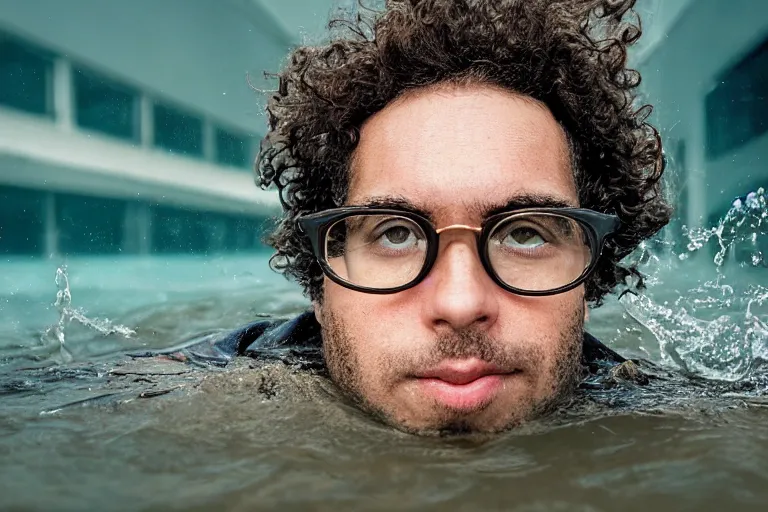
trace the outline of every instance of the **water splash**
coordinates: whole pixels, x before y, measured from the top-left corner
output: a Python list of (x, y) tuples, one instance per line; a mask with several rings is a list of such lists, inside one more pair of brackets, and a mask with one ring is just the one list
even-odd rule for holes
[(717, 241), (719, 248), (714, 257), (713, 261), (719, 270), (725, 262), (727, 255), (743, 245), (752, 249), (749, 259), (747, 263), (754, 267), (768, 267), (767, 255), (763, 253), (758, 242), (760, 237), (768, 235), (768, 201), (765, 190), (761, 187), (756, 192), (751, 192), (742, 198), (737, 198), (727, 213), (716, 226), (706, 229), (693, 229), (687, 230), (687, 236), (690, 241), (687, 247), (689, 252), (678, 255), (681, 260), (687, 259), (691, 253), (698, 251), (714, 237)]
[(55, 283), (57, 287), (56, 300), (54, 304), (59, 314), (57, 323), (47, 328), (41, 336), (41, 342), (45, 345), (58, 345), (61, 361), (67, 363), (73, 360), (72, 353), (66, 348), (66, 326), (74, 321), (105, 336), (116, 334), (128, 338), (135, 335), (135, 331), (122, 325), (113, 325), (109, 319), (89, 319), (82, 309), (76, 309), (71, 306), (72, 298), (66, 264), (56, 269)]
[[(764, 188), (760, 189), (734, 201), (728, 213), (712, 228), (686, 230), (687, 244), (686, 251), (679, 255), (669, 254), (669, 245), (661, 242), (651, 248), (645, 243), (633, 257), (649, 277), (647, 293), (640, 296), (625, 294), (620, 301), (628, 313), (654, 335), (659, 344), (662, 362), (707, 378), (733, 381), (749, 378), (758, 371), (765, 372), (768, 361), (768, 288), (760, 283), (768, 283), (768, 262), (764, 247), (768, 236), (768, 200)], [(711, 263), (703, 265), (690, 256), (706, 248), (714, 251)]]

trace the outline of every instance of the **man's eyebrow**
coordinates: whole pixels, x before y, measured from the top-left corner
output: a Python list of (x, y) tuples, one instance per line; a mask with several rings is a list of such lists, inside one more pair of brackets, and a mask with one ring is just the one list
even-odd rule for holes
[(365, 198), (360, 201), (356, 201), (352, 206), (360, 206), (372, 208), (389, 208), (406, 211), (418, 214), (434, 222), (434, 215), (426, 208), (419, 206), (402, 196), (374, 196)]
[[(478, 218), (484, 219), (498, 213), (519, 209), (539, 207), (562, 208), (579, 206), (566, 198), (548, 194), (539, 194), (524, 193), (511, 196), (503, 203), (491, 202), (476, 202), (467, 206), (468, 210)], [(417, 205), (403, 196), (387, 195), (385, 196), (376, 196), (364, 198), (360, 201), (356, 201), (353, 206), (361, 206), (373, 208), (389, 208), (407, 211), (421, 215), (434, 223), (435, 217), (439, 212), (434, 208)]]
[(547, 194), (533, 194), (526, 193), (513, 195), (506, 202), (500, 203), (479, 202), (472, 205), (472, 209), (479, 217), (486, 218), (496, 214), (508, 211), (527, 208), (562, 208), (575, 207), (579, 206), (572, 201), (565, 198)]

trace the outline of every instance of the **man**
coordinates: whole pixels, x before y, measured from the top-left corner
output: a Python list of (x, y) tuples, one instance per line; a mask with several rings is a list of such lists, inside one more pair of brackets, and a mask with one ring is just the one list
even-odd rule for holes
[(276, 250), (272, 267), (299, 281), (312, 301), (313, 312), (284, 324), (255, 323), (217, 342), (215, 354), (265, 355), (268, 351), (319, 347), (330, 379), (363, 409), (390, 424), (410, 432), (501, 431), (554, 408), (600, 360), (618, 363), (623, 359), (583, 332), (588, 303), (595, 304), (637, 270), (621, 266), (620, 260), (669, 221), (670, 209), (661, 196), (662, 150), (657, 131), (645, 122), (649, 110), (632, 104), (639, 76), (626, 68), (626, 48), (640, 37), (639, 28), (625, 22), (634, 0), (391, 0), (369, 28), (362, 22), (352, 28), (352, 37), (334, 39), (327, 46), (297, 48), (279, 75), (279, 90), (268, 100), (269, 128), (258, 162), (258, 183), (278, 188), (285, 214), (269, 241)]

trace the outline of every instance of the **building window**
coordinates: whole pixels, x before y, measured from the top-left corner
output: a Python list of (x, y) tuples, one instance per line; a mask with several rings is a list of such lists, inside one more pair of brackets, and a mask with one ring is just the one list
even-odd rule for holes
[(204, 213), (198, 211), (157, 205), (152, 208), (152, 233), (153, 251), (157, 253), (205, 253), (208, 248), (206, 227), (204, 221)]
[(7, 106), (30, 113), (53, 117), (53, 56), (44, 51), (0, 32), (0, 105)]
[(117, 82), (87, 70), (77, 69), (74, 74), (75, 117), (77, 125), (83, 128), (101, 132), (113, 136), (138, 142), (140, 136), (139, 125), (139, 110), (138, 93)]
[(243, 251), (257, 251), (270, 249), (263, 243), (270, 225), (268, 219), (264, 218), (246, 218), (230, 217), (227, 221), (227, 234), (225, 242), (227, 250), (234, 252)]
[(24, 254), (35, 255), (42, 254), (44, 245), (43, 241), (44, 233), (44, 206), (45, 192), (25, 189), (8, 186), (0, 186), (0, 254)]
[(241, 168), (248, 168), (250, 163), (250, 139), (244, 135), (240, 135), (224, 129), (216, 128), (216, 161), (221, 164)]
[(267, 247), (262, 243), (268, 224), (267, 218), (238, 217), (230, 215), (159, 205), (153, 205), (152, 210), (152, 252), (163, 254), (211, 254), (233, 252), (251, 252), (263, 250)]
[(59, 251), (63, 254), (113, 254), (121, 252), (125, 206), (125, 201), (94, 197), (66, 194), (57, 194), (55, 207), (59, 237)]
[(201, 118), (183, 112), (170, 106), (161, 104), (155, 104), (154, 111), (154, 142), (156, 146), (166, 149), (173, 153), (201, 157), (203, 153), (203, 122)]
[(718, 78), (716, 87), (705, 98), (707, 143), (706, 153), (709, 159), (715, 159), (744, 145), (768, 131), (768, 38), (754, 50)]

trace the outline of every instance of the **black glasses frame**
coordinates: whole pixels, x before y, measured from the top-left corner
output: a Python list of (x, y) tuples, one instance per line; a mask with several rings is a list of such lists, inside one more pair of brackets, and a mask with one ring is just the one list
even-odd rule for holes
[[(546, 296), (566, 292), (580, 285), (594, 270), (601, 254), (606, 237), (616, 232), (621, 224), (617, 216), (582, 208), (538, 207), (512, 210), (494, 215), (484, 220), (480, 232), (476, 234), (478, 254), (484, 268), (495, 283), (507, 291), (518, 295), (529, 296)], [(388, 294), (400, 292), (415, 286), (427, 276), (436, 262), (439, 248), (439, 233), (430, 220), (414, 212), (390, 208), (376, 208), (361, 206), (350, 206), (331, 209), (301, 217), (297, 222), (299, 229), (309, 237), (314, 254), (323, 271), (328, 278), (344, 287), (357, 291), (374, 294)], [(579, 277), (567, 285), (549, 290), (532, 291), (519, 289), (506, 284), (498, 275), (492, 267), (488, 253), (488, 238), (497, 224), (507, 218), (522, 213), (541, 213), (564, 217), (574, 220), (584, 227), (592, 249), (590, 263)], [(427, 251), (423, 267), (417, 276), (409, 282), (398, 287), (382, 289), (359, 286), (340, 277), (332, 269), (326, 258), (326, 239), (329, 229), (336, 223), (348, 217), (362, 215), (395, 215), (412, 220), (422, 229), (427, 239)]]

